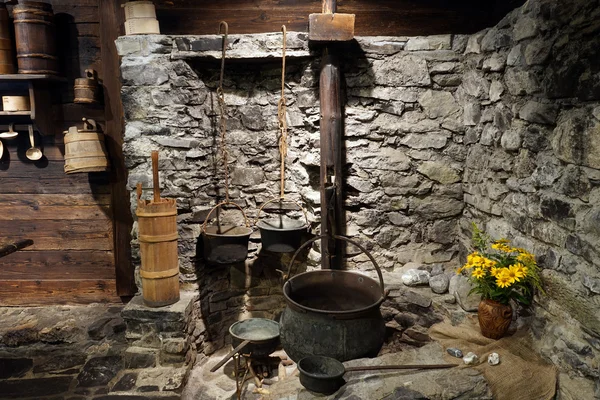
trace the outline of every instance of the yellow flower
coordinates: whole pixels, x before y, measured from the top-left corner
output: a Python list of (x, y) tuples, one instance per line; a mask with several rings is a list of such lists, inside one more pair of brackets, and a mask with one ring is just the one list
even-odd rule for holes
[(500, 270), (497, 274), (497, 278), (501, 276), (505, 276), (508, 280), (510, 284), (513, 284), (515, 281), (514, 277), (512, 276), (510, 271), (509, 268), (505, 267), (504, 267), (500, 269)]
[(483, 278), (486, 274), (486, 273), (483, 269), (479, 268), (475, 268), (472, 273), (472, 276), (478, 279), (479, 279)]
[(525, 277), (527, 272), (527, 268), (521, 263), (518, 263), (513, 266), (510, 267), (511, 270), (514, 270), (515, 276), (517, 281), (521, 280), (520, 279)]
[(508, 287), (514, 282), (512, 282), (510, 277), (503, 273), (501, 273), (496, 276), (496, 283), (498, 287), (503, 288)]
[(521, 280), (524, 276), (522, 272), (518, 268), (513, 265), (508, 268), (506, 272), (502, 272), (505, 273), (513, 280), (513, 284), (515, 281), (517, 282)]
[(501, 269), (496, 267), (492, 267), (491, 270), (491, 274), (493, 277), (497, 277), (500, 272)]
[(535, 256), (530, 253), (526, 252), (522, 252), (517, 256), (517, 260), (524, 264), (535, 264)]

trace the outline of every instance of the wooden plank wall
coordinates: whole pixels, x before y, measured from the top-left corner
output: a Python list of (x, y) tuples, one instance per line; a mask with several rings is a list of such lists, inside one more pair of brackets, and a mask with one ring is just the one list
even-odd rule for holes
[[(337, 0), (337, 12), (356, 14), (355, 36), (411, 36), (456, 33), (473, 33), (496, 24), (508, 11), (524, 3), (524, 0), (492, 0), (488, 1), (470, 0)], [(278, 32), (284, 23), (289, 31), (308, 31), (308, 17), (310, 13), (321, 13), (322, 0), (155, 0), (161, 32), (167, 34), (217, 34), (220, 20), (226, 20), (229, 25), (229, 32), (233, 34), (271, 32)]]
[[(0, 259), (0, 305), (35, 305), (103, 302), (120, 302), (116, 286), (111, 176), (107, 173), (65, 175), (64, 170), (62, 132), (70, 126), (81, 123), (81, 117), (92, 118), (104, 125), (104, 107), (73, 104), (73, 79), (83, 76), (85, 69), (93, 68), (103, 77), (100, 40), (101, 34), (98, 0), (52, 0), (56, 21), (62, 73), (69, 82), (54, 85), (53, 94), (56, 104), (54, 108), (56, 136), (50, 135), (43, 138), (44, 158), (38, 162), (30, 162), (24, 155), (28, 145), (27, 135), (23, 132), (16, 141), (3, 141), (9, 151), (0, 164), (0, 241), (27, 238), (34, 239), (34, 245)], [(117, 79), (116, 71), (110, 71), (112, 80)]]

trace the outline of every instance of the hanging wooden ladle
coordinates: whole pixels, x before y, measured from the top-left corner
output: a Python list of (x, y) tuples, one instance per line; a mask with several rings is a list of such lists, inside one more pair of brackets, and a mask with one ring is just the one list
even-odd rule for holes
[(36, 161), (41, 159), (43, 155), (43, 154), (40, 148), (36, 147), (35, 147), (33, 126), (29, 125), (28, 127), (29, 131), (29, 136), (31, 147), (26, 152), (26, 156), (29, 160)]
[(0, 133), (0, 139), (10, 139), (14, 138), (18, 136), (18, 132), (14, 131), (14, 123), (10, 123), (9, 126), (8, 131)]

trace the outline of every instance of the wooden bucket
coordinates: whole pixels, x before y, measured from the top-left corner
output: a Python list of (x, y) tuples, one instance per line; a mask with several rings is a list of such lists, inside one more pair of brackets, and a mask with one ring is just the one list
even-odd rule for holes
[(109, 163), (104, 142), (104, 135), (99, 132), (87, 132), (77, 131), (77, 127), (71, 127), (64, 138), (65, 150), (65, 164), (64, 169), (66, 174), (108, 171), (109, 167)]
[(18, 69), (20, 74), (58, 74), (58, 59), (56, 50), (54, 17), (51, 4), (31, 1), (21, 1), (13, 9)]
[(179, 299), (179, 277), (177, 236), (177, 209), (175, 199), (162, 199), (158, 202), (138, 198), (136, 214), (138, 218), (138, 236), (140, 244), (141, 265), (140, 274), (142, 281), (142, 292), (144, 303), (150, 307), (158, 307), (176, 303)]
[(85, 69), (86, 78), (79, 78), (75, 79), (74, 90), (74, 102), (77, 103), (91, 104), (92, 103), (98, 103), (99, 91), (98, 81), (96, 77), (96, 71), (92, 69)]
[(10, 34), (10, 23), (7, 9), (5, 3), (0, 3), (0, 74), (15, 74), (15, 66), (13, 58), (13, 46)]

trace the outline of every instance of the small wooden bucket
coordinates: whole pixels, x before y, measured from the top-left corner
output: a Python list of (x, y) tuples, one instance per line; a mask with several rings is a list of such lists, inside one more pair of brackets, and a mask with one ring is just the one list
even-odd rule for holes
[(10, 28), (11, 24), (9, 22), (8, 12), (4, 3), (0, 3), (0, 74), (14, 74), (16, 69), (13, 58), (13, 46), (10, 34)]
[(52, 9), (52, 5), (47, 3), (32, 1), (21, 1), (13, 9), (17, 55), (17, 61), (20, 74), (58, 74), (58, 60), (56, 46), (54, 15)]
[(77, 103), (90, 104), (99, 102), (99, 89), (96, 71), (92, 69), (85, 69), (86, 77), (84, 78), (79, 78), (75, 79), (74, 90), (74, 102)]
[(86, 128), (79, 130), (75, 127), (70, 127), (68, 133), (64, 136), (65, 150), (65, 165), (64, 169), (66, 174), (77, 173), (98, 172), (107, 171), (109, 168), (109, 163), (104, 142), (104, 135), (97, 130), (95, 121), (84, 119), (87, 124), (91, 125), (91, 128)]
[(144, 303), (150, 307), (160, 307), (175, 303), (179, 300), (179, 277), (177, 236), (177, 208), (175, 199), (162, 199), (158, 202), (138, 198), (136, 214), (138, 218), (138, 235), (140, 244), (141, 264), (140, 274), (142, 281), (142, 291)]

